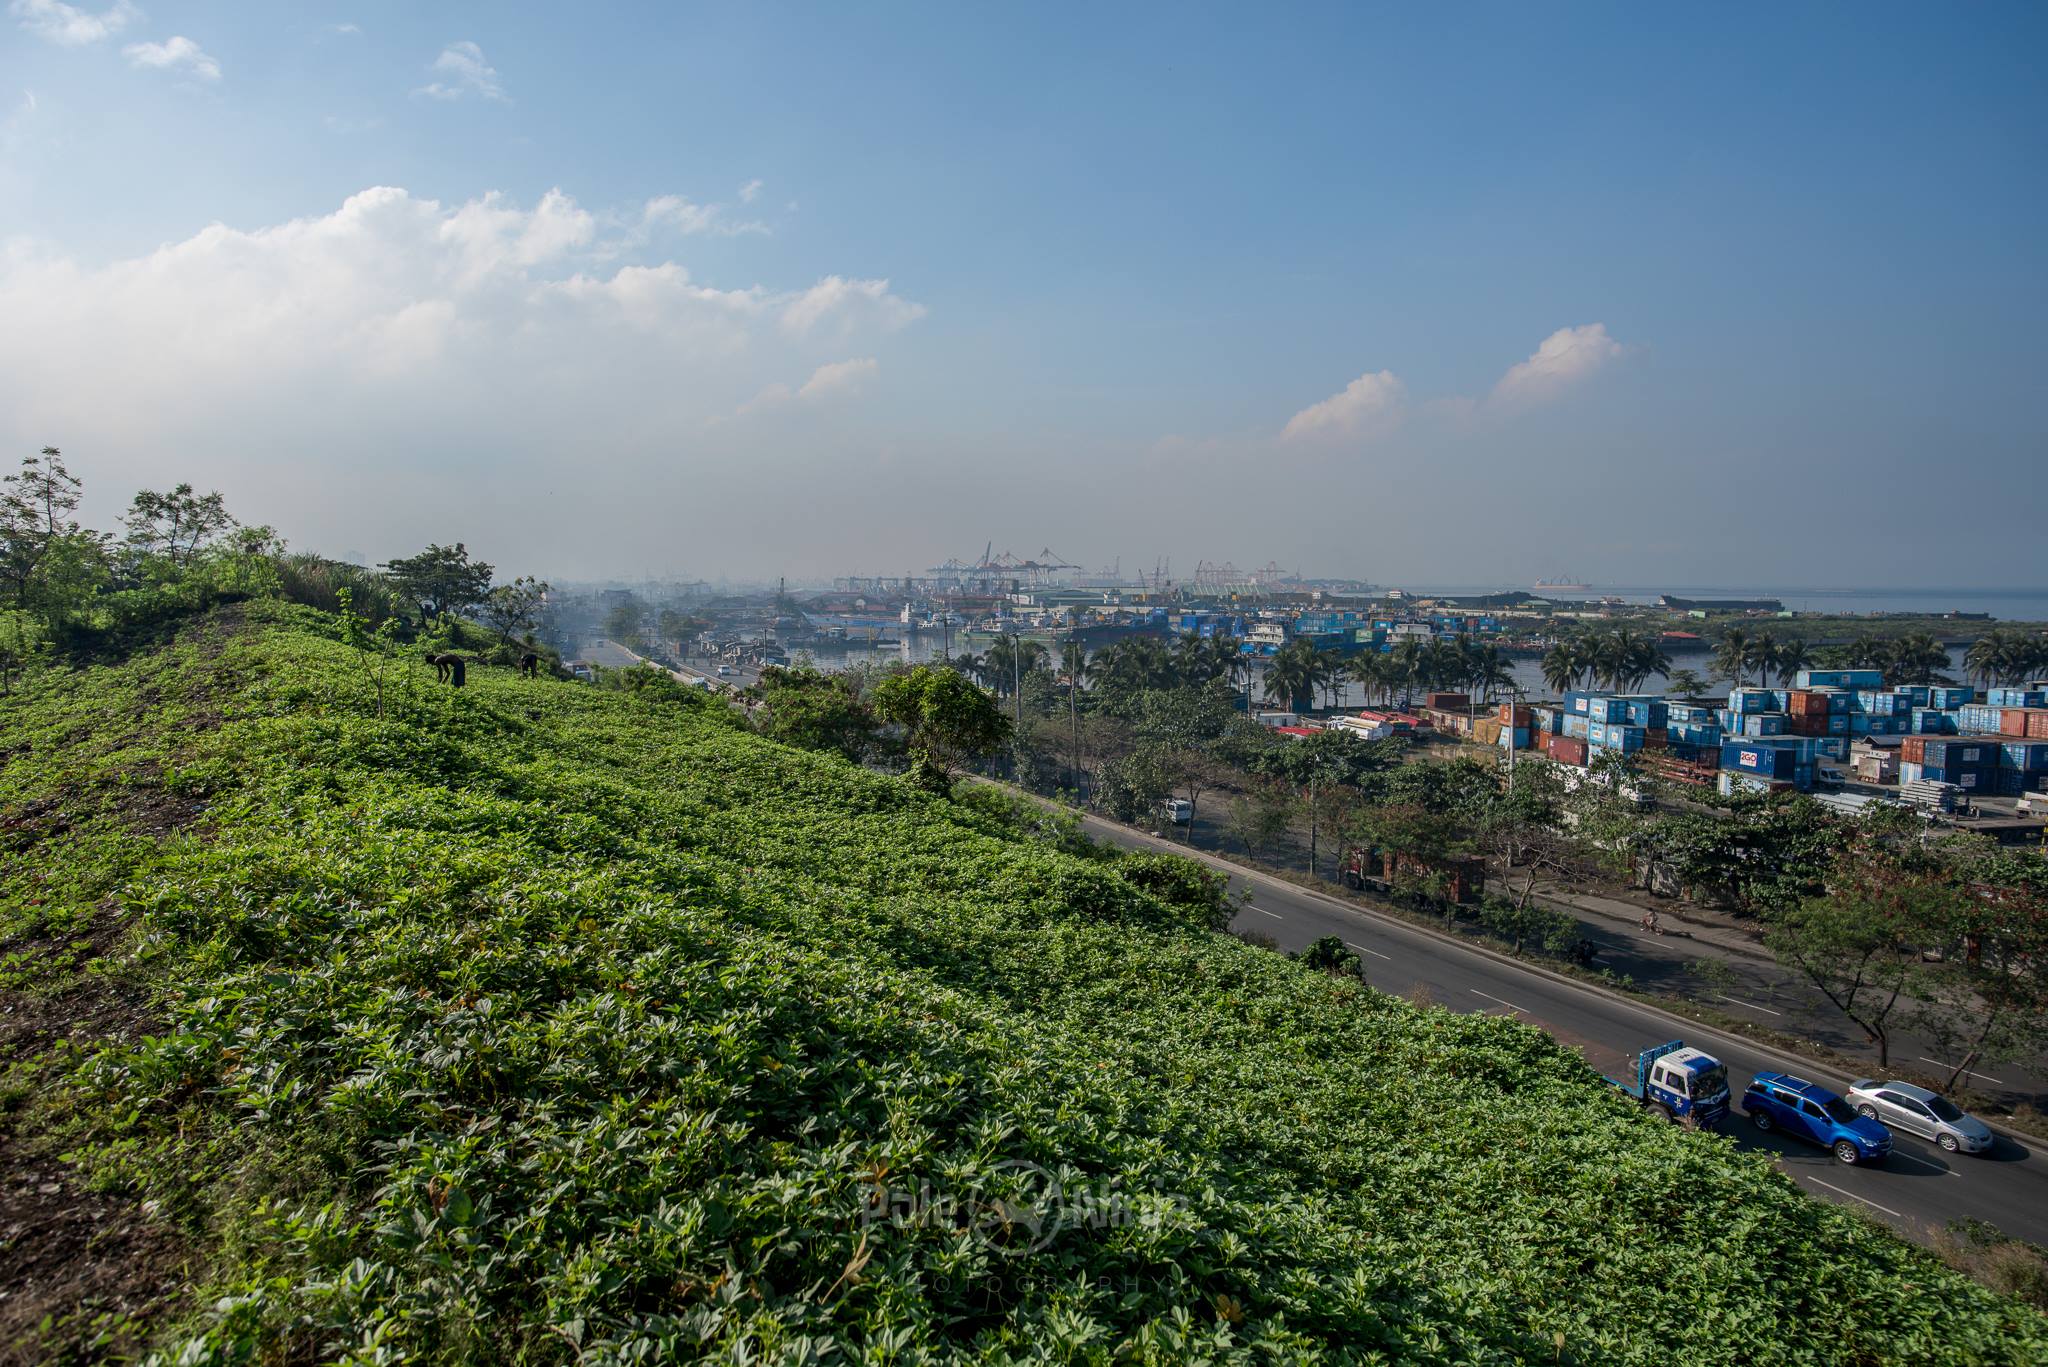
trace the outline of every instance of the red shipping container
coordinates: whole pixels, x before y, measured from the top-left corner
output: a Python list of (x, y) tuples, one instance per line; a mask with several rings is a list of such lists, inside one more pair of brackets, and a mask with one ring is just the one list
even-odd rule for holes
[(2041, 710), (2029, 710), (2026, 726), (2026, 739), (2048, 739), (2048, 709)]
[(2008, 736), (2024, 738), (2048, 738), (2048, 709), (2026, 709), (2009, 707), (2002, 710), (2000, 733)]
[(1828, 715), (1824, 710), (1817, 713), (1794, 714), (1789, 718), (1788, 729), (1791, 734), (1803, 736), (1824, 736), (1828, 734)]
[(1922, 735), (1911, 735), (1903, 738), (1900, 751), (1900, 757), (1903, 762), (1918, 764), (1925, 764), (1925, 755), (1926, 737)]
[(1553, 735), (1548, 738), (1548, 752), (1552, 758), (1562, 763), (1582, 766), (1587, 762), (1588, 742), (1582, 738), (1560, 735)]
[(1448, 711), (1469, 709), (1469, 695), (1464, 693), (1434, 692), (1426, 695), (1425, 704), (1429, 708)]
[(1527, 728), (1533, 724), (1533, 710), (1528, 706), (1509, 703), (1503, 703), (1498, 706), (1496, 717), (1504, 725)]
[[(1829, 710), (1829, 700), (1825, 693), (1808, 690), (1790, 692), (1787, 710), (1792, 716), (1797, 717), (1816, 714), (1825, 717)], [(1815, 734), (1806, 732), (1798, 732), (1798, 734)]]

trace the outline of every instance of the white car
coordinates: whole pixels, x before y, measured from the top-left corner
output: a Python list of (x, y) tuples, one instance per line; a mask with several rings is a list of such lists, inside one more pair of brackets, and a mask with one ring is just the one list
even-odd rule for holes
[(1847, 1093), (1847, 1100), (1864, 1116), (1877, 1119), (1888, 1127), (1929, 1139), (1948, 1152), (1982, 1153), (1989, 1150), (1996, 1140), (1987, 1125), (1965, 1113), (1944, 1095), (1909, 1083), (1893, 1081), (1881, 1082), (1866, 1079), (1856, 1081)]
[(730, 676), (733, 672), (730, 666), (720, 664), (717, 668), (717, 674), (722, 677)]

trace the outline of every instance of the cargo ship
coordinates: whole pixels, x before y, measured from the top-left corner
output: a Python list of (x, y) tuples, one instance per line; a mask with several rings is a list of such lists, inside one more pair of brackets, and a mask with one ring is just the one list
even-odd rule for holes
[(1542, 579), (1533, 585), (1532, 591), (1537, 594), (1556, 593), (1585, 593), (1590, 591), (1590, 586), (1585, 583), (1572, 581), (1563, 577), (1553, 579)]

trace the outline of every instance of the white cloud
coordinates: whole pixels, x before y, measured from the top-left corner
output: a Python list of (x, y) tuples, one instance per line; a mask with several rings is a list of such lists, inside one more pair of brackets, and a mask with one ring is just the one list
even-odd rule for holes
[(1533, 402), (1551, 398), (1589, 376), (1623, 352), (1623, 347), (1609, 337), (1603, 323), (1561, 328), (1547, 337), (1530, 357), (1510, 367), (1491, 392), (1495, 402)]
[(876, 358), (855, 358), (819, 366), (805, 383), (794, 389), (782, 382), (771, 383), (738, 408), (733, 417), (744, 417), (789, 403), (814, 404), (835, 398), (852, 396), (880, 369)]
[(1371, 436), (1390, 430), (1401, 420), (1406, 386), (1388, 370), (1363, 374), (1338, 393), (1296, 413), (1285, 426), (1280, 436), (1285, 440), (1340, 436)]
[(781, 311), (784, 329), (794, 335), (807, 335), (828, 322), (848, 328), (861, 321), (874, 322), (886, 330), (900, 327), (923, 316), (924, 308), (891, 293), (887, 279), (849, 279), (833, 274), (788, 302)]
[(336, 36), (358, 36), (362, 34), (362, 29), (354, 22), (331, 23), (325, 27), (325, 31)]
[(164, 42), (146, 42), (129, 45), (122, 50), (133, 67), (162, 70), (187, 71), (196, 79), (211, 82), (220, 80), (221, 69), (217, 61), (192, 40), (183, 36), (175, 36)]
[(797, 397), (803, 400), (819, 400), (837, 395), (854, 393), (879, 370), (879, 362), (874, 358), (857, 358), (820, 365), (798, 392)]
[(491, 67), (479, 45), (472, 41), (465, 40), (452, 43), (445, 47), (429, 69), (445, 78), (419, 88), (415, 93), (443, 100), (455, 100), (471, 95), (492, 101), (509, 102), (496, 71)]
[(119, 0), (108, 9), (94, 13), (57, 0), (12, 0), (8, 11), (19, 20), (23, 29), (49, 41), (66, 46), (80, 46), (99, 42), (117, 33), (142, 15), (129, 0)]
[(752, 203), (758, 196), (764, 185), (764, 181), (757, 178), (749, 181), (740, 188), (737, 195), (742, 203)]
[[(0, 444), (39, 441), (101, 452), (103, 478), (143, 482), (172, 451), (194, 481), (273, 492), (304, 536), (324, 525), (387, 525), (396, 514), (373, 484), (312, 497), (327, 463), (396, 462), (408, 477), (457, 485), (485, 461), (568, 485), (669, 470), (715, 414), (728, 413), (779, 375), (809, 375), (787, 398), (803, 405), (850, 393), (879, 369), (874, 356), (819, 352), (848, 331), (869, 337), (920, 311), (878, 281), (830, 279), (825, 290), (700, 282), (677, 260), (618, 261), (608, 256), (606, 220), (557, 190), (524, 207), (497, 193), (450, 205), (384, 186), (356, 193), (333, 212), (249, 230), (218, 224), (144, 254), (99, 264), (16, 243), (0, 252)], [(783, 319), (801, 305), (825, 343), (790, 334)], [(609, 450), (602, 473), (582, 454)]]

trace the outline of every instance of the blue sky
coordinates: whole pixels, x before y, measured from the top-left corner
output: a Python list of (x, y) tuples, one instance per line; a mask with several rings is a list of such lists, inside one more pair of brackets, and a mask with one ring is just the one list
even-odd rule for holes
[[(304, 545), (376, 558), (459, 536), (504, 564), (551, 574), (901, 572), (994, 543), (1089, 562), (1230, 559), (1397, 582), (1521, 583), (1558, 570), (1609, 583), (2048, 582), (2043, 343), (2048, 141), (2040, 7), (1799, 7), (1651, 13), (1634, 6), (922, 7), (121, 4), (7, 0), (0, 77), (0, 437), (22, 450), (59, 443), (105, 499), (189, 477)], [(1930, 512), (1933, 503), (1976, 504), (1984, 532)]]

